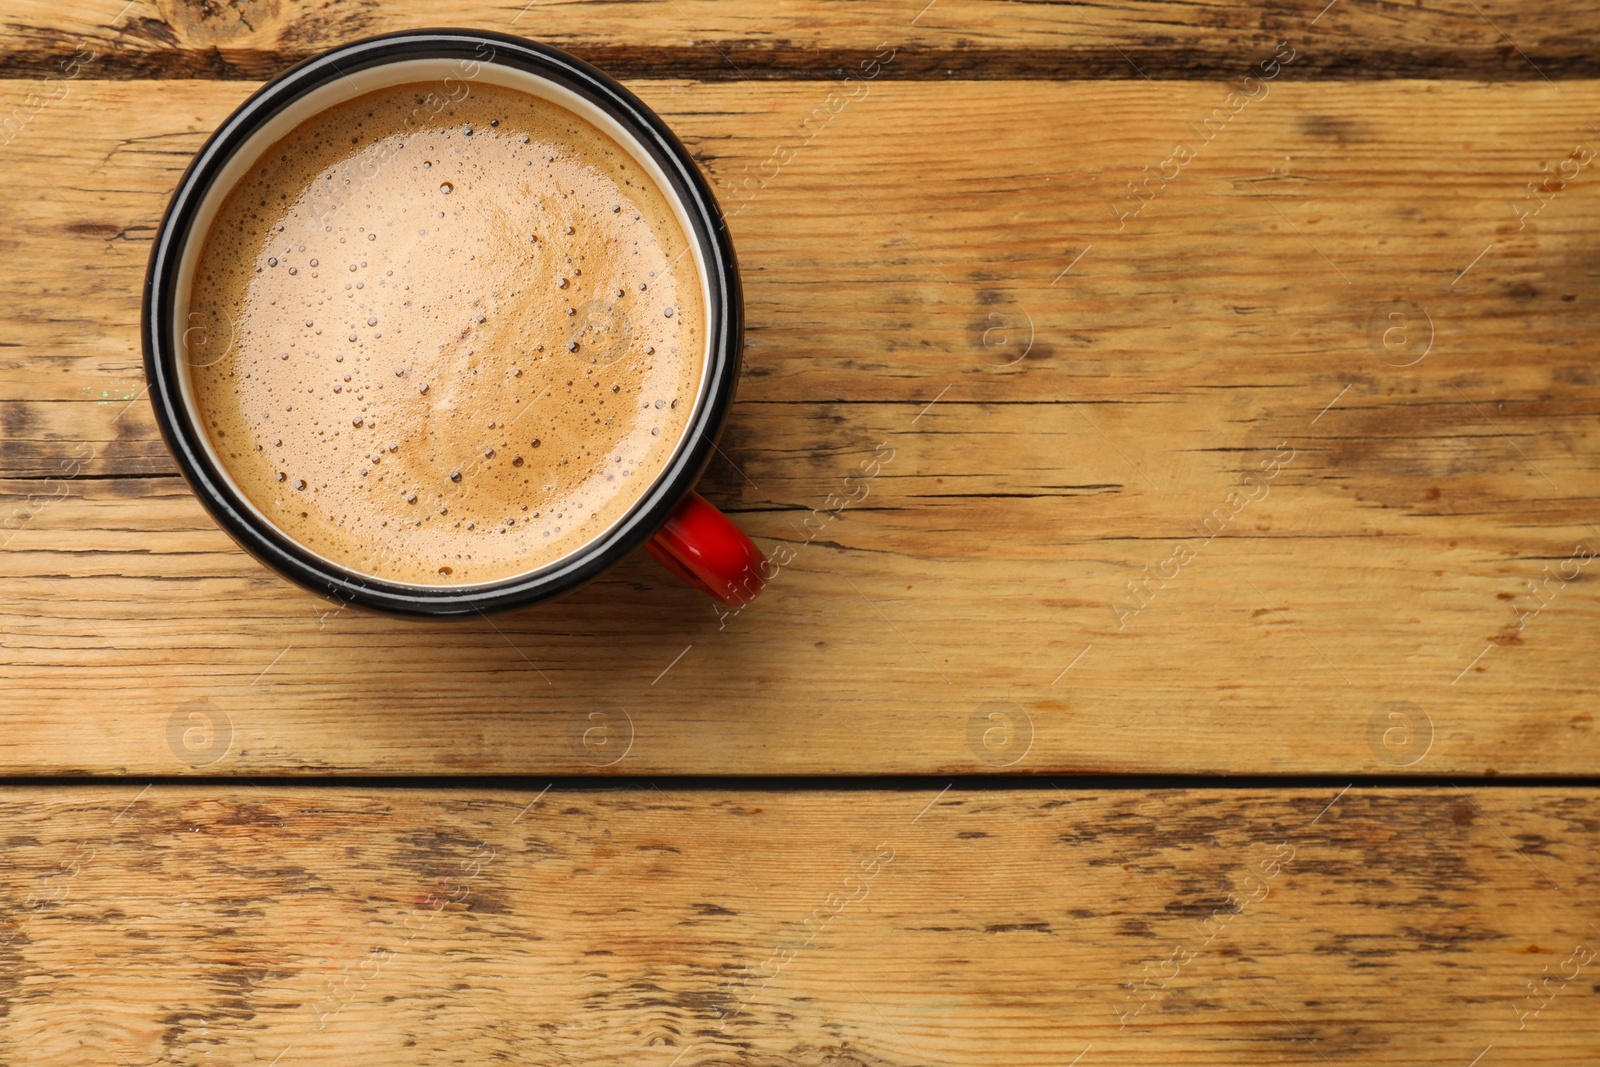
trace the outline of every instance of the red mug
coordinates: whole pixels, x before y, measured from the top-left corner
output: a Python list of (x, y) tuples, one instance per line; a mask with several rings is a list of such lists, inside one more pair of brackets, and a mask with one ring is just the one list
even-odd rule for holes
[[(449, 616), (513, 608), (558, 597), (595, 578), (643, 545), (670, 572), (721, 603), (743, 607), (762, 590), (766, 560), (757, 546), (728, 518), (692, 490), (712, 456), (733, 399), (742, 355), (743, 305), (737, 264), (721, 211), (686, 149), (660, 118), (626, 89), (584, 62), (553, 48), (506, 35), (470, 30), (403, 32), (355, 42), (306, 61), (263, 87), (238, 108), (202, 147), (177, 187), (159, 228), (146, 275), (141, 328), (149, 390), (158, 424), (186, 480), (207, 509), (241, 546), (270, 567), (312, 591), (348, 604), (407, 614)], [(306, 119), (376, 87), (450, 80), (506, 86), (559, 103), (599, 127), (634, 157), (680, 211), (708, 300), (707, 347), (699, 394), (679, 446), (646, 492), (624, 516), (578, 550), (524, 574), (474, 585), (418, 585), (361, 573), (328, 560), (290, 538), (256, 509), (228, 475), (198, 417), (186, 376), (191, 366), (185, 325), (188, 297), (184, 284), (204, 242), (206, 226), (237, 180), (275, 140)]]

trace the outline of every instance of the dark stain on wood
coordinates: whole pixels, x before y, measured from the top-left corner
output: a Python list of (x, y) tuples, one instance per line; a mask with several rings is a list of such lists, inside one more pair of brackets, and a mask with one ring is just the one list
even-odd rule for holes
[(280, 0), (157, 0), (157, 6), (166, 24), (173, 28), (174, 36), (186, 45), (214, 46), (270, 26), (279, 16)]
[(40, 470), (37, 455), (37, 442), (31, 437), (34, 421), (33, 413), (28, 403), (16, 401), (0, 403), (0, 430), (4, 431), (0, 439), (0, 471), (11, 476), (38, 474)]
[(32, 420), (32, 414), (28, 404), (17, 401), (10, 401), (0, 405), (0, 428), (3, 428), (5, 436), (8, 441), (20, 438), (29, 430)]
[(1371, 140), (1374, 133), (1363, 123), (1345, 116), (1318, 113), (1304, 116), (1295, 122), (1300, 132), (1310, 139), (1330, 142), (1343, 146), (1356, 142)]
[(994, 934), (1016, 932), (1029, 932), (1049, 934), (1054, 934), (1053, 930), (1048, 922), (1026, 922), (1022, 923), (1004, 923), (987, 925), (984, 929), (986, 933)]

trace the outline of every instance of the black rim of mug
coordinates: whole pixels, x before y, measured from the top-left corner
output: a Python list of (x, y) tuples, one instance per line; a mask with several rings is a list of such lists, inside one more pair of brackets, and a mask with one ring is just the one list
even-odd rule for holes
[[(642, 546), (696, 483), (710, 459), (735, 392), (742, 351), (742, 298), (732, 244), (713, 195), (686, 149), (663, 121), (634, 95), (594, 67), (553, 47), (507, 35), (477, 30), (443, 29), (389, 34), (352, 43), (305, 61), (267, 84), (245, 101), (204, 144), (182, 177), (157, 232), (145, 279), (141, 328), (146, 375), (157, 423), (186, 480), (209, 512), (238, 543), (260, 561), (309, 590), (336, 601), (395, 613), (440, 616), (505, 610), (561, 596), (590, 581)], [(623, 519), (592, 544), (533, 573), (473, 588), (418, 586), (361, 576), (320, 558), (271, 525), (256, 518), (212, 462), (181, 398), (174, 317), (177, 276), (187, 242), (205, 235), (191, 233), (195, 215), (228, 159), (249, 143), (264, 123), (308, 92), (361, 69), (423, 57), (511, 66), (570, 89), (610, 115), (654, 157), (686, 212), (707, 266), (710, 312), (707, 331), (709, 353), (701, 404), (686, 432), (684, 442), (652, 487)]]

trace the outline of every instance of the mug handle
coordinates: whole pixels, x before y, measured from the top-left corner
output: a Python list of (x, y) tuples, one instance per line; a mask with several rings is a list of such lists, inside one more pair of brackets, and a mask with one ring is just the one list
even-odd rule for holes
[(724, 604), (741, 608), (754, 600), (766, 582), (761, 569), (766, 562), (764, 554), (745, 533), (726, 516), (697, 493), (691, 491), (680, 502), (645, 547), (661, 565), (688, 584)]

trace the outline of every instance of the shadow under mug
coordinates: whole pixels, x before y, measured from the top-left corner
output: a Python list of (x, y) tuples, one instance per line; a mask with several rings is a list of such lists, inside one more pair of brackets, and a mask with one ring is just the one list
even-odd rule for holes
[[(158, 231), (145, 279), (141, 328), (147, 379), (158, 424), (188, 483), (211, 514), (243, 548), (267, 565), (314, 592), (344, 603), (411, 615), (460, 615), (516, 607), (560, 596), (595, 578), (642, 545), (673, 574), (723, 603), (742, 607), (761, 590), (766, 559), (741, 529), (692, 490), (713, 453), (735, 392), (742, 350), (743, 300), (732, 245), (713, 197), (686, 150), (661, 119), (630, 92), (593, 67), (552, 47), (497, 33), (449, 29), (398, 33), (351, 43), (304, 62), (258, 90), (209, 138), (180, 180)], [(554, 561), (513, 577), (472, 585), (443, 586), (399, 582), (352, 570), (316, 554), (283, 533), (256, 509), (228, 475), (198, 417), (189, 371), (200, 364), (190, 349), (207, 339), (193, 334), (188, 304), (192, 277), (207, 230), (229, 192), (270, 146), (314, 115), (373, 90), (416, 84), (434, 113), (469, 94), (474, 83), (513, 88), (570, 110), (611, 136), (655, 180), (673, 206), (696, 262), (704, 295), (706, 352), (699, 393), (676, 451), (632, 508), (584, 546)], [(338, 210), (332, 200), (317, 210)]]

